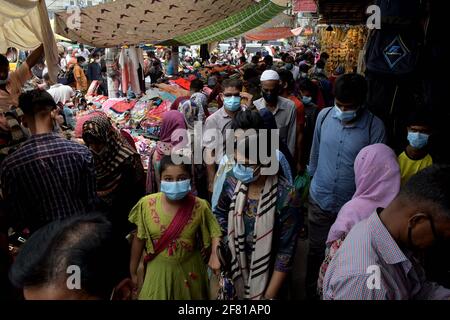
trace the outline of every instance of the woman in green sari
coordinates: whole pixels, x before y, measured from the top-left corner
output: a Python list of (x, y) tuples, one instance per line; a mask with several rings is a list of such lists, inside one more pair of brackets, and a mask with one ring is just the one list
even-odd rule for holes
[[(137, 285), (137, 271), (142, 254), (145, 248), (146, 253), (144, 261), (145, 275), (139, 299), (166, 300), (197, 300), (208, 299), (209, 294), (207, 268), (201, 253), (201, 247), (217, 247), (221, 234), (219, 225), (212, 213), (208, 203), (204, 200), (194, 197), (190, 192), (190, 171), (187, 165), (175, 165), (170, 156), (166, 156), (161, 159), (160, 165), (161, 183), (161, 192), (147, 196), (141, 199), (132, 210), (128, 220), (137, 226), (137, 231), (133, 240), (130, 266), (130, 270), (133, 282)], [(208, 263), (215, 272), (221, 267), (214, 249)]]

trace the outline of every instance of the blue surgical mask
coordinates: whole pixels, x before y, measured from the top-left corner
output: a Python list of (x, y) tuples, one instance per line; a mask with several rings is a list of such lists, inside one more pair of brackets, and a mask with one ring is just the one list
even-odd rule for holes
[(234, 112), (240, 109), (241, 107), (241, 98), (236, 96), (233, 96), (229, 97), (224, 97), (224, 107), (228, 110), (232, 112)]
[(430, 135), (418, 132), (414, 132), (408, 131), (407, 139), (412, 147), (417, 149), (421, 149), (426, 146), (428, 142), (429, 136)]
[(302, 103), (305, 105), (307, 105), (311, 103), (312, 101), (312, 97), (304, 96), (301, 99)]
[(235, 164), (233, 168), (233, 174), (235, 178), (239, 180), (243, 183), (246, 184), (251, 182), (255, 180), (253, 168), (244, 166), (245, 165), (239, 164)]
[(343, 111), (337, 106), (335, 106), (335, 117), (342, 121), (343, 122), (347, 122), (351, 121), (356, 118), (357, 114), (357, 110), (347, 111)]
[(161, 181), (161, 191), (165, 194), (168, 199), (173, 200), (180, 200), (184, 198), (191, 190), (190, 178), (186, 180), (178, 181), (175, 182)]

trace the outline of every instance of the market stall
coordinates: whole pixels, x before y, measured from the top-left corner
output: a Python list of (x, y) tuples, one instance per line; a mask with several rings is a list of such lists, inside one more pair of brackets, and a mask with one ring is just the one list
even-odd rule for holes
[(353, 72), (354, 69), (357, 68), (363, 58), (363, 50), (367, 37), (367, 28), (363, 25), (356, 26), (340, 25), (335, 25), (331, 26), (325, 25), (320, 25), (317, 30), (319, 42), (321, 46), (321, 52), (327, 52), (330, 56), (326, 65), (328, 74), (330, 74), (339, 66), (343, 66), (346, 72)]

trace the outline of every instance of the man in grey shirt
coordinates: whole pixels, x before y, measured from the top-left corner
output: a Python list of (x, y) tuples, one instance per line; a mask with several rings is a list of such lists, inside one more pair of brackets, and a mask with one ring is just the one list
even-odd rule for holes
[(292, 157), (295, 153), (296, 139), (296, 108), (294, 103), (290, 100), (279, 96), (280, 88), (280, 78), (277, 72), (272, 70), (266, 70), (261, 76), (262, 93), (263, 97), (253, 102), (258, 111), (262, 109), (266, 108), (273, 113), (279, 130), (280, 130), (280, 137), (287, 145)]

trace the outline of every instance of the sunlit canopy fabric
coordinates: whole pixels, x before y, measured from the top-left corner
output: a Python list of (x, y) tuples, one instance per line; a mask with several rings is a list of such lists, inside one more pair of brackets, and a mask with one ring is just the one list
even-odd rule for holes
[(177, 40), (176, 37), (198, 30), (231, 16), (238, 12), (243, 11), (256, 2), (252, 0), (117, 0), (113, 2), (81, 9), (80, 23), (78, 26), (72, 12), (60, 12), (55, 14), (55, 31), (61, 36), (97, 47), (109, 47), (120, 45), (146, 43), (153, 43), (173, 39)]
[(258, 3), (251, 6), (225, 19), (191, 33), (183, 36), (175, 37), (174, 40), (189, 45), (208, 43), (231, 38), (245, 33), (250, 30), (255, 28), (268, 21), (286, 9), (286, 6), (281, 5), (269, 0), (263, 0)]
[(5, 53), (8, 47), (13, 47), (24, 50), (31, 50), (36, 48), (42, 43), (44, 44), (45, 56), (50, 76), (55, 79), (58, 72), (58, 55), (57, 48), (49, 20), (45, 0), (0, 0), (0, 52)]
[(248, 31), (247, 34), (259, 32), (269, 28), (282, 27), (288, 27), (293, 28), (295, 24), (295, 17), (294, 15), (290, 15), (283, 13), (281, 13), (276, 16), (267, 22), (253, 29)]
[(287, 27), (279, 27), (275, 28), (271, 28), (255, 33), (250, 33), (245, 35), (246, 39), (256, 41), (261, 41), (274, 40), (293, 37), (295, 35), (291, 32), (291, 28)]

